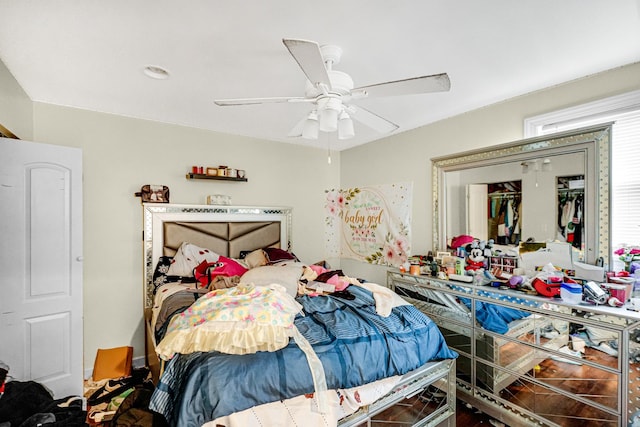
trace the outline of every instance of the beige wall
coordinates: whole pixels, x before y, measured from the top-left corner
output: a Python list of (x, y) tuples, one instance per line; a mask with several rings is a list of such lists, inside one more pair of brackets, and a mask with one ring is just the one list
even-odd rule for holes
[[(413, 181), (412, 238), (412, 254), (423, 254), (432, 249), (432, 216), (431, 158), (519, 140), (523, 138), (523, 119), (554, 110), (634, 90), (640, 89), (640, 63), (638, 63), (543, 90), (474, 111), (427, 126), (342, 152), (340, 177), (342, 188), (387, 183)], [(386, 269), (344, 259), (341, 264), (345, 272), (380, 283), (384, 283)]]
[[(294, 251), (302, 260), (315, 261), (323, 258), (324, 189), (410, 181), (414, 183), (412, 238), (413, 253), (424, 253), (430, 249), (432, 240), (431, 158), (521, 139), (524, 117), (640, 88), (640, 64), (635, 64), (501, 103), (333, 155), (332, 164), (327, 166), (326, 150), (270, 142), (39, 103), (32, 103), (0, 64), (0, 100), (8, 99), (17, 109), (0, 102), (0, 122), (24, 139), (82, 148), (84, 167), (84, 242), (85, 368), (92, 366), (96, 349), (133, 344), (136, 356), (143, 355), (141, 210), (140, 203), (132, 194), (144, 184), (165, 184), (171, 188), (171, 201), (177, 203), (203, 203), (207, 194), (220, 193), (232, 195), (233, 204), (293, 206), (293, 233)], [(224, 164), (247, 170), (248, 183), (226, 183), (185, 180), (184, 175), (192, 164)], [(365, 277), (384, 284), (386, 269), (343, 259), (340, 266), (351, 276)]]
[(2, 61), (0, 61), (0, 125), (6, 128), (21, 139), (32, 140), (33, 124), (33, 115), (32, 102)]
[[(313, 262), (323, 259), (323, 190), (339, 186), (340, 155), (336, 153), (332, 156), (332, 165), (328, 165), (325, 150), (240, 137), (40, 103), (34, 103), (35, 141), (82, 148), (84, 175), (84, 350), (85, 369), (92, 367), (96, 349), (132, 344), (135, 348), (134, 356), (143, 355), (142, 290), (142, 212), (140, 200), (133, 195), (144, 184), (163, 184), (169, 186), (171, 203), (205, 203), (206, 194), (230, 194), (234, 205), (289, 206), (293, 208), (293, 250), (301, 259)], [(246, 170), (249, 182), (191, 181), (184, 178), (193, 163), (213, 166), (221, 164)]]

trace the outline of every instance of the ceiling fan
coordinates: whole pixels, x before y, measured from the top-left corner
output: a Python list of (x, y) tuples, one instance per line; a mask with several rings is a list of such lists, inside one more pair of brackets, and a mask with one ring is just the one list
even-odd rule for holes
[(313, 104), (312, 110), (289, 133), (289, 137), (300, 137), (317, 140), (318, 131), (329, 132), (338, 131), (338, 139), (347, 139), (354, 136), (354, 131), (352, 118), (380, 133), (389, 133), (399, 129), (398, 125), (366, 109), (350, 103), (364, 98), (394, 96), (446, 91), (450, 90), (450, 80), (446, 73), (416, 77), (364, 86), (354, 88), (354, 82), (348, 74), (333, 69), (333, 65), (339, 63), (342, 52), (341, 47), (330, 45), (320, 46), (317, 42), (298, 39), (283, 39), (284, 44), (307, 77), (305, 95), (298, 97), (281, 97), (226, 99), (220, 99), (213, 101), (220, 106), (232, 106), (273, 103), (308, 103)]

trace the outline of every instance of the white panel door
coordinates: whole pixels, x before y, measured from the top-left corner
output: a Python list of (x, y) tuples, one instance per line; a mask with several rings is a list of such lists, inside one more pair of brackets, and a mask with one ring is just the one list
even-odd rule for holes
[(488, 240), (488, 210), (487, 206), (488, 200), (488, 186), (485, 184), (470, 184), (466, 186), (467, 207), (466, 211), (467, 217), (467, 234), (481, 240)]
[(11, 376), (20, 381), (33, 380), (41, 383), (53, 391), (57, 398), (82, 394), (83, 381), (82, 272), (82, 154), (81, 149), (0, 138), (0, 292), (0, 359), (9, 365)]

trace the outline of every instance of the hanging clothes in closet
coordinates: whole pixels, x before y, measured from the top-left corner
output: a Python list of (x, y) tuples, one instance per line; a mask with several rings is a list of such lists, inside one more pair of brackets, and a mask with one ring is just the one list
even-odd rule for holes
[(519, 194), (498, 194), (493, 195), (489, 199), (489, 236), (498, 244), (506, 245), (509, 244), (518, 244), (520, 239), (521, 229), (520, 231), (521, 217), (521, 198)]
[(582, 191), (577, 192), (563, 192), (559, 194), (558, 201), (558, 240), (566, 242), (577, 248), (582, 248), (583, 240), (583, 227), (584, 195)]

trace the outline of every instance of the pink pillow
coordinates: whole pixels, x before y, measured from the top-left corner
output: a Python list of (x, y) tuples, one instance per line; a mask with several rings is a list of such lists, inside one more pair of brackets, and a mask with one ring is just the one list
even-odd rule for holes
[(340, 279), (338, 275), (336, 274), (329, 278), (326, 283), (331, 284), (335, 286), (335, 291), (341, 291), (347, 288), (349, 284), (347, 281)]

